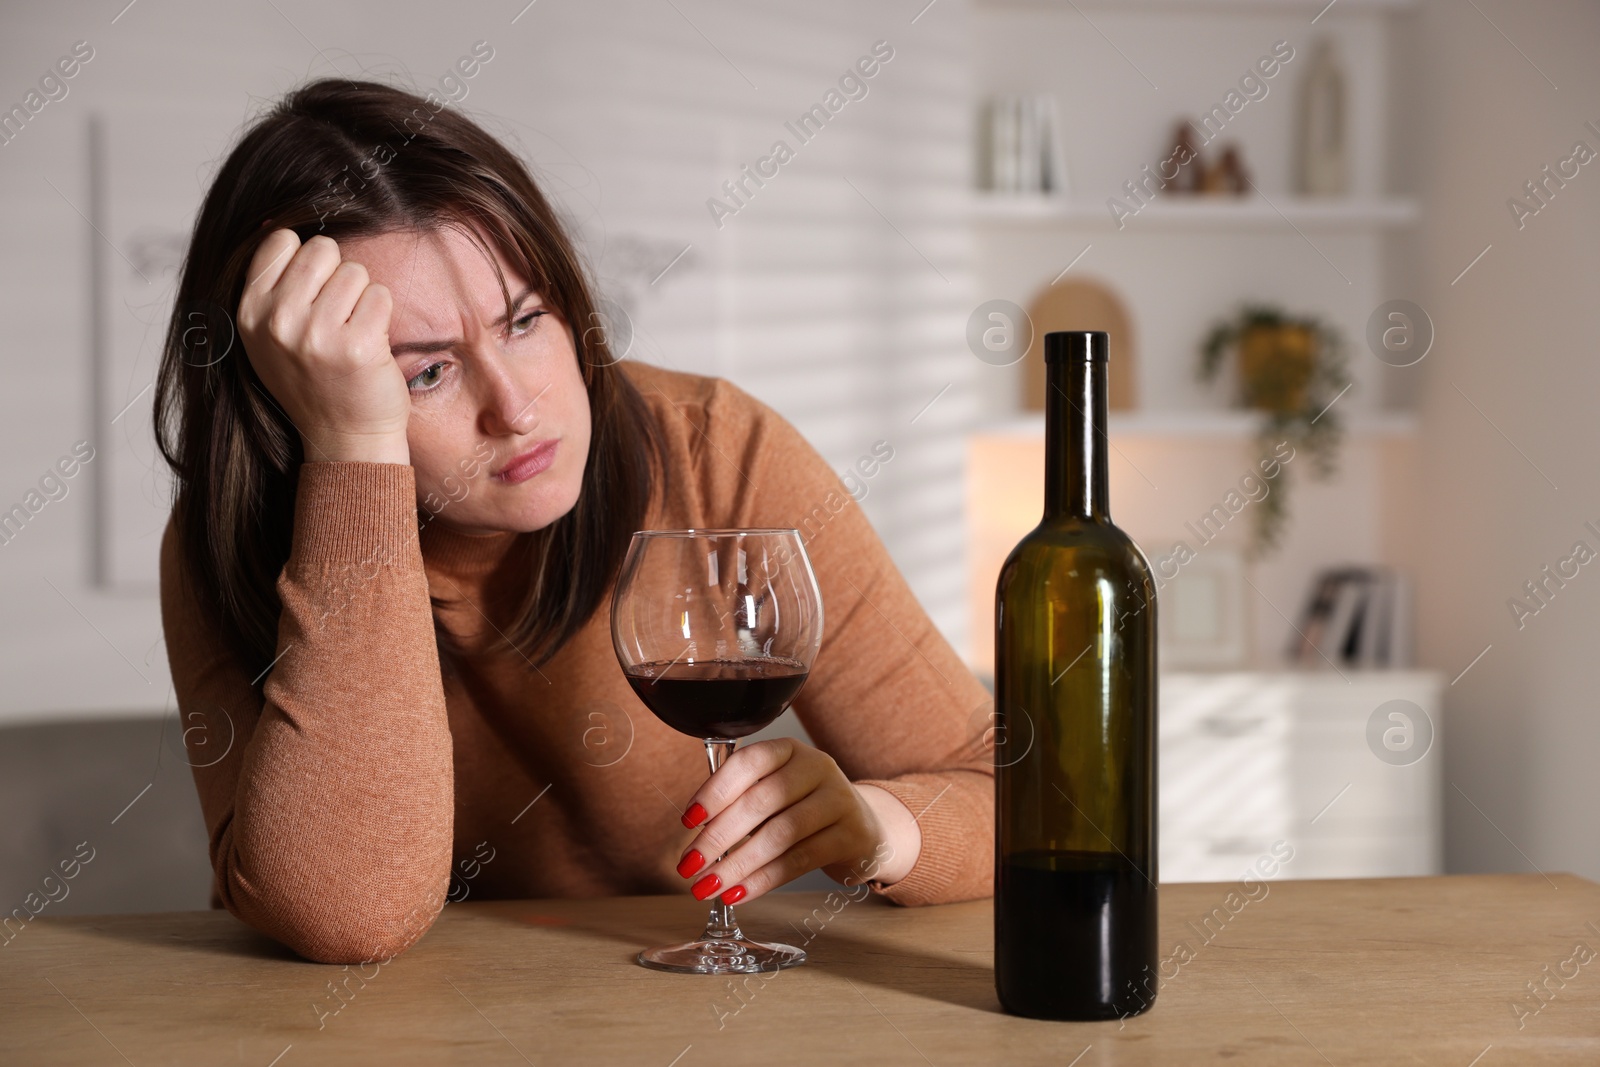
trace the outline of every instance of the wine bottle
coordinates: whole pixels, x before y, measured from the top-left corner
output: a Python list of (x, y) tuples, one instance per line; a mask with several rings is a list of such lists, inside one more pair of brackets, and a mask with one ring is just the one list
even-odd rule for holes
[(997, 579), (995, 664), (996, 780), (995, 974), (998, 997), (1005, 1011), (1034, 1018), (1080, 1020), (1123, 1017), (1146, 1010), (1155, 998), (1157, 980), (1156, 675), (1156, 589), (1148, 561), (1136, 544), (1111, 521), (1108, 508), (1106, 411), (1108, 334), (1098, 331), (1060, 331), (1044, 337), (1047, 369), (1045, 505), (1042, 521), (1012, 550)]

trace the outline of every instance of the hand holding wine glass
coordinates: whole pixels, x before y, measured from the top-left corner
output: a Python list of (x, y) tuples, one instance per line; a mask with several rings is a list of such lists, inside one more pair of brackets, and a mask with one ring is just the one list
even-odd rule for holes
[[(613, 644), (621, 666), (638, 697), (668, 726), (704, 740), (714, 779), (741, 737), (757, 732), (777, 718), (804, 684), (822, 640), (821, 595), (798, 532), (792, 529), (724, 530), (641, 531), (635, 534), (618, 579), (612, 606)], [(685, 944), (648, 949), (639, 954), (641, 964), (663, 970), (712, 974), (773, 970), (804, 962), (805, 952), (791, 946), (750, 941), (742, 935), (725, 894), (714, 901), (703, 936)], [(784, 750), (779, 746), (755, 745), (737, 771), (722, 778), (708, 796), (745, 794), (729, 787)], [(770, 792), (804, 789), (807, 774), (774, 777)], [(722, 820), (718, 841), (740, 824), (741, 814)], [(758, 794), (742, 815), (745, 820), (765, 808)], [(717, 893), (720, 885), (707, 884), (703, 897)], [(796, 769), (817, 768), (809, 756)]]
[(873, 802), (880, 797), (909, 817), (898, 800), (873, 786), (854, 786), (830, 755), (797, 740), (781, 737), (736, 750), (696, 794), (685, 815), (685, 826), (702, 827), (677, 867), (684, 878), (697, 878), (693, 891), (701, 900), (719, 892), (728, 904), (753, 899), (817, 868), (843, 884), (854, 886), (870, 879), (894, 881), (910, 863), (889, 846), (886, 828)]

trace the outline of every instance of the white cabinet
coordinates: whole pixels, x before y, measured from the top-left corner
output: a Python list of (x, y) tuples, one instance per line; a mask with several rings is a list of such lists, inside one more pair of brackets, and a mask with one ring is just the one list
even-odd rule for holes
[(1277, 878), (1320, 878), (1422, 875), (1441, 873), (1441, 676), (1434, 671), (1343, 671), (1176, 673), (1162, 674), (1159, 710), (1159, 869), (1161, 881), (1235, 881), (1280, 841), (1293, 849), (1292, 859), (1282, 863)]

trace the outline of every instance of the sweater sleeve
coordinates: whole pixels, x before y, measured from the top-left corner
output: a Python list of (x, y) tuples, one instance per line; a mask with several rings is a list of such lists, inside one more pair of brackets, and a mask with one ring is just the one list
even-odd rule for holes
[(722, 456), (711, 460), (723, 468), (735, 462), (744, 470), (727, 478), (725, 491), (746, 502), (734, 509), (738, 525), (794, 527), (799, 531), (819, 583), (824, 607), (824, 638), (812, 672), (793, 708), (815, 744), (833, 757), (853, 783), (879, 786), (899, 799), (915, 817), (922, 833), (918, 861), (904, 878), (886, 888), (869, 882), (875, 893), (903, 906), (944, 903), (989, 896), (993, 888), (994, 782), (991, 750), (985, 746), (993, 699), (927, 615), (859, 505), (894, 457), (893, 443), (880, 441), (865, 449), (847, 484), (791, 424), (769, 407), (723, 381), (706, 417)]
[(276, 657), (259, 687), (226, 647), (184, 573), (176, 528), (170, 522), (162, 543), (161, 588), (163, 627), (184, 736), (209, 836), (214, 899), (245, 923), (315, 962), (356, 963), (391, 958), (423, 936), (444, 905), (451, 861), (454, 798), (452, 752), (427, 585), (417, 534), (414, 471), (409, 465), (354, 463), (305, 463), (300, 471), (290, 556), (276, 584), (282, 604)]

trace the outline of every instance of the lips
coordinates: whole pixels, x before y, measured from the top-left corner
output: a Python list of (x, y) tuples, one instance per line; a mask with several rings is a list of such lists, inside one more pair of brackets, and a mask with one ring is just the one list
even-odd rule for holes
[(538, 443), (531, 449), (515, 457), (500, 470), (494, 474), (495, 478), (507, 484), (518, 484), (533, 478), (547, 469), (553, 464), (559, 442), (558, 438)]

